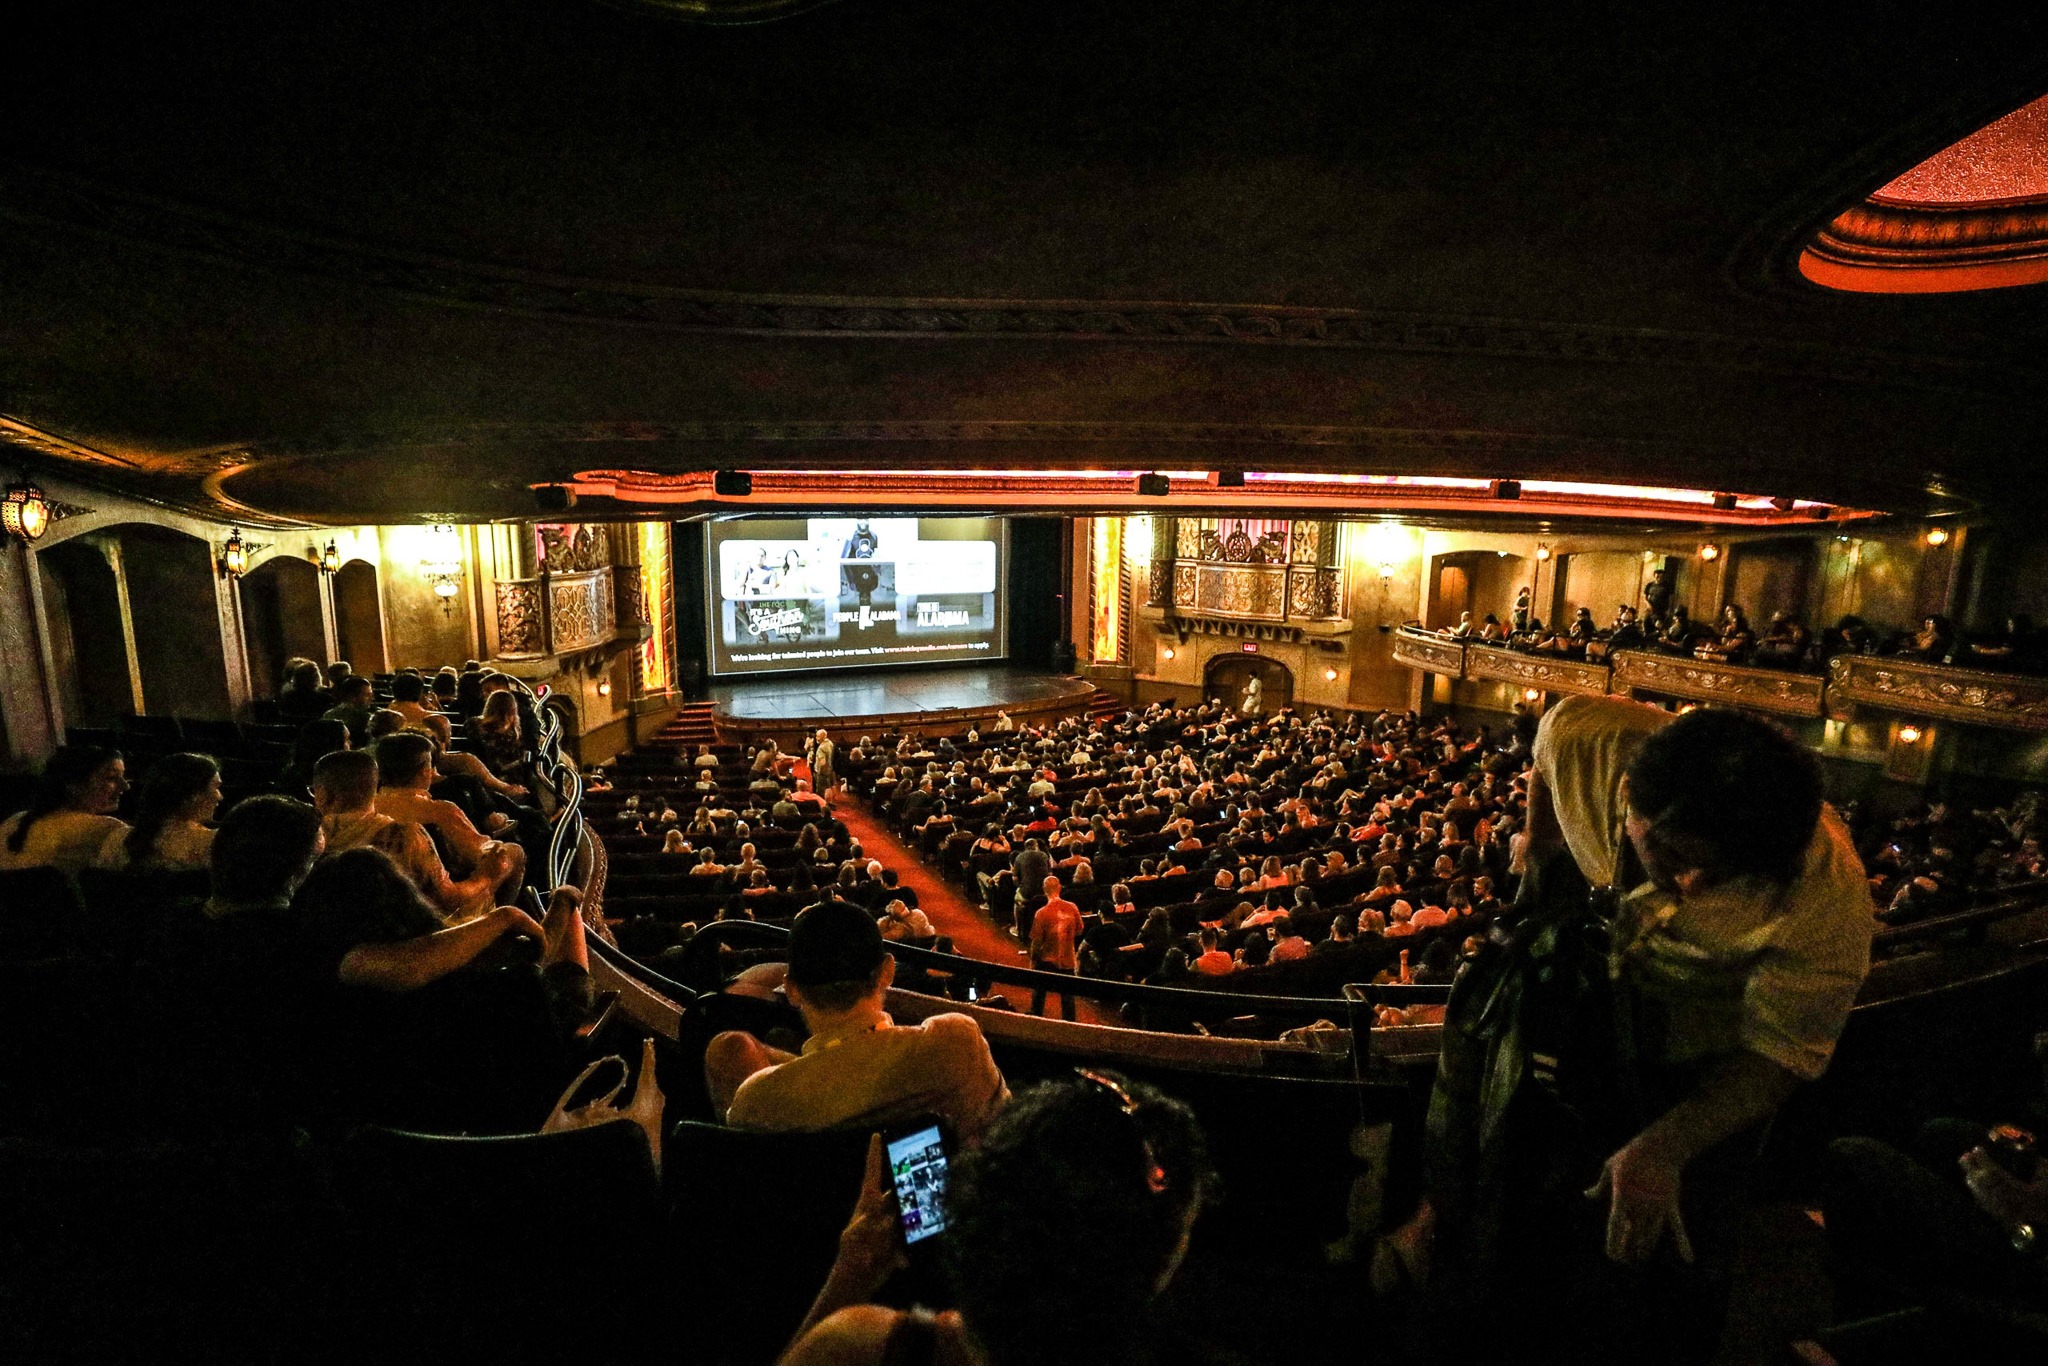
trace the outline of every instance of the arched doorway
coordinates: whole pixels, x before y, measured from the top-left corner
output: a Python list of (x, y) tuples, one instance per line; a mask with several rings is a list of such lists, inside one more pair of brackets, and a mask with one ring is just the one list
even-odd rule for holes
[(150, 715), (225, 718), (232, 713), (213, 553), (204, 539), (165, 527), (137, 524), (119, 530), (144, 708)]
[(1203, 692), (1205, 700), (1220, 700), (1234, 709), (1238, 707), (1250, 680), (1256, 676), (1261, 683), (1263, 713), (1269, 715), (1291, 704), (1293, 687), (1292, 673), (1287, 667), (1268, 657), (1240, 652), (1215, 656), (1205, 665)]
[(1488, 614), (1495, 615), (1504, 626), (1511, 622), (1513, 605), (1518, 590), (1529, 584), (1524, 558), (1511, 553), (1487, 550), (1453, 552), (1436, 557), (1425, 624), (1431, 629), (1446, 629), (1456, 626), (1464, 612), (1470, 611), (1476, 629)]
[(103, 726), (135, 711), (133, 684), (123, 632), (118, 579), (106, 545), (95, 537), (74, 539), (40, 552), (35, 556), (43, 594), (58, 693), (64, 718), (68, 725)]
[(249, 663), (252, 696), (273, 697), (282, 685), (283, 662), (297, 655), (323, 662), (327, 647), (319, 593), (319, 570), (312, 562), (287, 555), (278, 555), (249, 572), (239, 582), (243, 637)]
[(387, 666), (376, 566), (357, 558), (342, 565), (333, 580), (334, 611), (339, 658), (349, 661), (357, 672), (372, 674), (384, 672)]

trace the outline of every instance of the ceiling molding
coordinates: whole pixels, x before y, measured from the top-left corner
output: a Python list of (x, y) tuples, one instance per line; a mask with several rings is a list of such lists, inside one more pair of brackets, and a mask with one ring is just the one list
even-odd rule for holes
[(547, 318), (715, 335), (1299, 347), (1733, 371), (1974, 394), (2031, 392), (2039, 376), (2000, 360), (1918, 355), (1767, 337), (1473, 316), (1281, 305), (1128, 300), (883, 298), (749, 294), (597, 280), (416, 254), (259, 224), (25, 165), (0, 163), (0, 218), (87, 233), (214, 261), (325, 279), (446, 306)]
[(668, 21), (709, 25), (741, 25), (765, 23), (785, 19), (839, 2), (835, 0), (594, 0), (605, 7), (654, 16)]

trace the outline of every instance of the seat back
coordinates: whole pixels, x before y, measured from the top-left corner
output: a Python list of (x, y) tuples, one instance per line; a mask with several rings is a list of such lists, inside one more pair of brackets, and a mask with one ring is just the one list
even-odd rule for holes
[(765, 1133), (688, 1120), (672, 1126), (665, 1148), (664, 1169), (673, 1224), (684, 1246), (681, 1283), (696, 1300), (685, 1310), (704, 1328), (699, 1341), (720, 1344), (730, 1361), (771, 1361), (806, 1311), (836, 1257), (838, 1237), (858, 1196), (870, 1134), (867, 1129), (805, 1133)]
[[(352, 1345), (373, 1359), (568, 1360), (587, 1353), (604, 1317), (593, 1298), (626, 1286), (657, 1287), (660, 1300), (673, 1280), (663, 1261), (661, 1190), (643, 1132), (632, 1123), (616, 1122), (553, 1134), (460, 1137), (369, 1127), (349, 1135), (337, 1155), (336, 1172), (345, 1230), (360, 1275), (345, 1291), (359, 1302), (349, 1316), (364, 1336)], [(623, 1301), (610, 1307), (625, 1315), (654, 1312)]]
[(85, 908), (77, 885), (71, 875), (54, 868), (41, 867), (0, 872), (0, 961), (34, 960), (63, 955), (71, 950), (74, 934), (85, 919)]

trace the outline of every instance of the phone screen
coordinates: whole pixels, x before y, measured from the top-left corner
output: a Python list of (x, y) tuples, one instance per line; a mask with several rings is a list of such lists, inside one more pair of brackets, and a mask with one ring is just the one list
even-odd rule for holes
[(939, 1127), (931, 1126), (892, 1140), (887, 1144), (887, 1154), (898, 1203), (905, 1244), (914, 1244), (944, 1231), (946, 1223), (945, 1201), (947, 1174), (947, 1160)]

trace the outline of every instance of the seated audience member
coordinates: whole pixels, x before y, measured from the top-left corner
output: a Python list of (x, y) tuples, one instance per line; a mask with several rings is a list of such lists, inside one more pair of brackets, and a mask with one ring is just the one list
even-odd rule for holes
[(333, 704), (331, 693), (324, 687), (320, 666), (310, 660), (296, 659), (286, 663), (284, 684), (275, 698), (279, 719), (287, 723), (308, 721), (320, 717)]
[(893, 899), (884, 906), (879, 927), (883, 938), (890, 941), (922, 940), (932, 938), (935, 932), (929, 919), (921, 910), (908, 906), (901, 899)]
[(1312, 947), (1295, 926), (1290, 916), (1284, 916), (1274, 924), (1278, 935), (1273, 941), (1267, 962), (1277, 964), (1299, 961), (1308, 957)]
[(428, 692), (425, 678), (416, 673), (407, 671), (396, 674), (390, 682), (392, 698), (389, 708), (403, 716), (405, 727), (416, 727), (422, 725), (430, 715), (438, 714), (427, 703)]
[(1943, 662), (1955, 648), (1955, 634), (1953, 626), (1947, 617), (1940, 614), (1930, 614), (1924, 617), (1919, 630), (1907, 638), (1897, 651), (1899, 655), (1933, 663)]
[(980, 1146), (959, 1157), (947, 1210), (955, 1309), (935, 1315), (868, 1304), (903, 1258), (893, 1188), (879, 1135), (873, 1140), (861, 1191), (832, 1270), (782, 1361), (783, 1366), (851, 1366), (922, 1360), (956, 1366), (1100, 1366), (1209, 1360), (1176, 1318), (1154, 1311), (1186, 1253), (1195, 1222), (1215, 1185), (1200, 1129), (1190, 1111), (1149, 1086), (1085, 1068), (1072, 1079), (1037, 1086), (1019, 1097), (990, 1128)]
[(484, 676), (480, 670), (465, 669), (457, 679), (453, 713), (466, 720), (481, 714), (485, 705)]
[(481, 914), (494, 904), (493, 898), (509, 857), (501, 851), (487, 854), (469, 879), (452, 880), (424, 826), (413, 820), (400, 820), (378, 809), (378, 765), (370, 753), (344, 750), (324, 757), (316, 768), (313, 787), (314, 805), (321, 815), (326, 848), (331, 854), (366, 847), (384, 852), (442, 917), (459, 918)]
[(2007, 618), (1999, 632), (1974, 641), (1969, 645), (1967, 662), (1973, 666), (2007, 672), (2032, 673), (2042, 671), (2044, 644), (2029, 615), (2016, 614)]
[(429, 793), (435, 777), (432, 740), (425, 735), (406, 732), (382, 738), (374, 750), (380, 783), (376, 803), (377, 812), (402, 821), (416, 822), (435, 834), (451, 874), (464, 878), (495, 871), (496, 898), (509, 901), (523, 882), (526, 864), (524, 850), (519, 846), (486, 838), (455, 803), (433, 798)]
[(437, 775), (444, 780), (471, 781), (504, 803), (522, 803), (532, 794), (527, 786), (507, 780), (477, 755), (452, 748), (452, 725), (444, 714), (429, 714), (417, 729), (432, 737), (435, 743), (434, 763)]
[(1867, 1136), (1840, 1138), (1829, 1144), (1823, 1176), (1825, 1230), (1838, 1267), (1850, 1277), (1891, 1282), (1892, 1293), (1920, 1303), (1919, 1293), (1930, 1284), (1971, 1295), (2006, 1298), (2019, 1310), (2048, 1308), (2048, 1264), (2038, 1244), (2048, 1236), (2048, 1169), (2036, 1154), (2020, 1155), (2011, 1151), (2023, 1131), (1943, 1118), (1923, 1125), (1909, 1152)]
[(1724, 606), (1715, 638), (1694, 651), (1700, 657), (1724, 662), (1741, 663), (1747, 660), (1755, 638), (1744, 609), (1739, 604), (1729, 603)]
[(492, 772), (502, 780), (523, 787), (529, 775), (528, 748), (516, 694), (508, 689), (488, 694), (482, 714), (467, 725), (466, 736), (476, 754)]
[(797, 916), (788, 939), (785, 992), (803, 1016), (810, 1035), (799, 1054), (790, 1054), (735, 1030), (712, 1038), (704, 1057), (707, 1083), (715, 1110), (735, 1126), (777, 1130), (830, 1129), (925, 1115), (946, 1119), (963, 1142), (975, 1139), (1010, 1096), (977, 1025), (967, 1016), (942, 1013), (913, 1026), (896, 1026), (882, 1008), (896, 970), (876, 923), (865, 910), (840, 902), (824, 902)]
[(155, 761), (145, 773), (137, 791), (133, 827), (110, 837), (98, 856), (99, 866), (117, 869), (179, 871), (201, 870), (209, 867), (215, 831), (209, 826), (223, 798), (219, 765), (209, 756), (188, 753), (165, 756)]
[(95, 865), (108, 842), (126, 833), (128, 826), (113, 815), (128, 787), (124, 760), (120, 752), (91, 746), (66, 745), (56, 750), (45, 764), (28, 808), (0, 822), (0, 871), (50, 866), (72, 872)]
[(1804, 625), (1783, 612), (1773, 612), (1750, 660), (1757, 665), (1779, 668), (1797, 668), (1803, 664), (1812, 642), (1811, 634)]
[(1190, 970), (1194, 975), (1211, 977), (1229, 975), (1236, 968), (1232, 955), (1222, 950), (1218, 933), (1214, 928), (1204, 927), (1199, 931), (1198, 942), (1201, 952), (1190, 964)]
[(294, 741), (290, 762), (277, 782), (279, 793), (303, 800), (309, 796), (315, 767), (320, 759), (329, 753), (352, 748), (352, 738), (346, 725), (338, 721), (319, 719), (302, 724)]
[(374, 689), (370, 678), (350, 675), (335, 688), (336, 704), (323, 714), (322, 719), (340, 721), (348, 727), (353, 744), (359, 748), (368, 743), (370, 716), (376, 708)]
[(515, 906), (500, 906), (463, 924), (447, 926), (396, 861), (378, 847), (358, 847), (327, 855), (313, 867), (294, 899), (306, 922), (306, 932), (330, 951), (340, 953), (338, 975), (341, 984), (391, 992), (414, 992), (474, 963), (483, 952), (505, 935), (525, 935), (541, 946), (540, 964), (544, 978), (557, 982), (552, 993), (567, 1002), (566, 1015), (588, 1006), (590, 994), (578, 888), (557, 888), (543, 925)]

